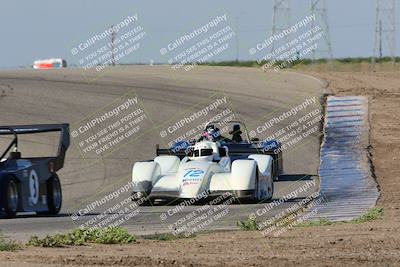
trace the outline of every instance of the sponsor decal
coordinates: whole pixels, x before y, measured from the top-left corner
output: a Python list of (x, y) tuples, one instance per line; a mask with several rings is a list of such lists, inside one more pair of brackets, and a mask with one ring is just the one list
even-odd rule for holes
[(195, 169), (187, 169), (184, 175), (183, 174), (182, 184), (183, 186), (191, 184), (197, 184), (201, 182), (203, 178), (205, 172), (203, 170)]

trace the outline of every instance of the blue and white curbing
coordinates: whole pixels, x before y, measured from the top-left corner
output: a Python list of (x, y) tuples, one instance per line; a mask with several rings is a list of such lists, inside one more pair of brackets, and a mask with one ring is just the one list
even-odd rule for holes
[(319, 175), (321, 180), (320, 187), (320, 194), (328, 201), (321, 203), (315, 215), (310, 219), (318, 219), (325, 218), (334, 221), (347, 221), (358, 217), (367, 212), (370, 208), (374, 207), (379, 196), (377, 185), (371, 173), (371, 168), (368, 156), (369, 136), (369, 127), (368, 98), (361, 96), (329, 96), (327, 99), (326, 111), (324, 125), (324, 137), (320, 152), (320, 160)]

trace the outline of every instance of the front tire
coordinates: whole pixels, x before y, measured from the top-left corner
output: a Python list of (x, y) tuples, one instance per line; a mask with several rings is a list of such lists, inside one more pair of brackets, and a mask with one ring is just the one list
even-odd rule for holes
[(259, 203), (261, 200), (260, 196), (261, 194), (259, 184), (259, 175), (258, 171), (257, 171), (255, 179), (255, 189), (253, 198), (251, 200), (252, 203)]
[(131, 197), (132, 201), (137, 203), (139, 207), (140, 206), (153, 206), (154, 204), (153, 200), (149, 197), (148, 196), (146, 193), (142, 192), (133, 192), (131, 195)]
[(271, 195), (265, 199), (268, 201), (272, 200), (274, 192), (274, 179), (271, 175), (271, 179), (270, 177), (267, 187), (268, 194)]
[[(268, 181), (266, 187), (266, 191), (262, 190), (260, 184), (259, 178), (261, 175), (258, 171), (256, 177), (255, 189), (255, 193), (253, 199), (254, 202), (258, 203), (272, 200), (274, 191), (274, 180), (271, 173), (271, 177)], [(268, 197), (267, 195), (268, 193)]]
[(5, 182), (3, 189), (2, 195), (4, 196), (3, 200), (4, 206), (4, 211), (7, 217), (13, 217), (15, 216), (18, 209), (19, 199), (19, 195), (17, 181), (15, 178), (8, 178)]

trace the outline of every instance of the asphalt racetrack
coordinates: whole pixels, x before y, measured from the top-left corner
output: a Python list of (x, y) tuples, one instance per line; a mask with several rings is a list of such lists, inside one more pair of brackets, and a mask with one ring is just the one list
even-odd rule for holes
[[(101, 71), (76, 69), (46, 70), (4, 70), (0, 72), (0, 125), (34, 124), (45, 123), (71, 123), (71, 131), (79, 126), (83, 119), (111, 105), (120, 98), (129, 94), (136, 95), (146, 113), (148, 121), (147, 128), (140, 137), (120, 146), (104, 156), (83, 156), (74, 138), (68, 151), (64, 167), (59, 173), (63, 190), (63, 209), (58, 217), (39, 217), (28, 214), (22, 214), (12, 219), (0, 219), (0, 228), (2, 233), (13, 238), (23, 240), (34, 234), (43, 235), (48, 233), (61, 232), (81, 225), (92, 226), (88, 222), (129, 195), (129, 191), (81, 216), (71, 218), (71, 214), (77, 214), (91, 203), (102, 198), (127, 184), (131, 178), (131, 171), (134, 161), (154, 159), (156, 143), (167, 145), (168, 141), (160, 137), (160, 130), (166, 128), (168, 123), (174, 123), (193, 111), (218, 99), (223, 98), (227, 99), (236, 119), (245, 122), (249, 130), (254, 130), (259, 138), (264, 138), (289, 125), (308, 112), (321, 108), (319, 102), (322, 92), (322, 83), (313, 77), (291, 72), (264, 72), (256, 68), (210, 67), (197, 67), (190, 71), (174, 71), (168, 66), (121, 66)], [(274, 200), (276, 200), (307, 184), (307, 190), (262, 215), (264, 219), (273, 216), (319, 189), (316, 177), (319, 161), (320, 131), (309, 134), (298, 142), (293, 142), (283, 153), (285, 174), (275, 184)], [(122, 225), (137, 235), (171, 230), (179, 219), (202, 206), (195, 205), (186, 207), (178, 212), (171, 211), (175, 206), (140, 207), (137, 213), (125, 220)], [(226, 230), (236, 228), (236, 222), (245, 218), (263, 208), (267, 203), (258, 204), (233, 204), (228, 207), (228, 212), (202, 229), (215, 229)], [(32, 155), (45, 156), (56, 152), (57, 137), (44, 134), (21, 137), (20, 150), (23, 156)], [(261, 131), (259, 126), (305, 102), (312, 103), (299, 113), (281, 121), (265, 131)], [(0, 148), (5, 147), (6, 139), (1, 137)]]

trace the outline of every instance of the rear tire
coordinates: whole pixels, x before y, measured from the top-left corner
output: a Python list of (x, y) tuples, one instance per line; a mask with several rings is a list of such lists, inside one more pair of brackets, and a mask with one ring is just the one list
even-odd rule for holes
[(57, 215), (59, 212), (61, 208), (62, 204), (62, 195), (61, 184), (57, 174), (55, 174), (47, 180), (47, 199), (48, 211), (41, 212), (37, 212), (38, 215)]
[(19, 195), (17, 181), (15, 178), (11, 177), (11, 178), (6, 179), (4, 185), (2, 195), (4, 196), (3, 200), (4, 206), (4, 211), (7, 217), (13, 217), (15, 216), (18, 209), (19, 199)]

